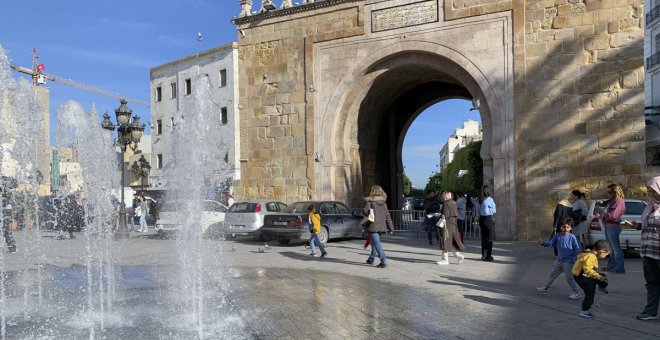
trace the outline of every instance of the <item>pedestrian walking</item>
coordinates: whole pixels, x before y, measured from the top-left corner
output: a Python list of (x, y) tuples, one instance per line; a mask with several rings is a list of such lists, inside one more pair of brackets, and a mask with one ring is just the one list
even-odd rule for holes
[(394, 228), (386, 201), (388, 197), (380, 185), (372, 185), (369, 196), (364, 198), (367, 202), (363, 210), (363, 214), (365, 217), (370, 215), (371, 210), (375, 219), (365, 227), (371, 239), (371, 252), (366, 262), (369, 265), (373, 264), (375, 257), (379, 257), (380, 261), (377, 267), (382, 268), (387, 267), (387, 260), (386, 255), (380, 240), (380, 236), (384, 233), (389, 232), (390, 234), (394, 232)]
[(620, 245), (621, 222), (621, 218), (625, 213), (625, 208), (624, 195), (621, 186), (617, 184), (609, 184), (607, 193), (611, 197), (605, 201), (597, 201), (596, 203), (602, 206), (606, 206), (607, 211), (605, 215), (596, 214), (596, 218), (601, 218), (605, 231), (606, 240), (611, 246), (612, 252), (606, 268), (609, 272), (621, 274), (625, 273), (623, 252)]
[(538, 243), (545, 247), (553, 247), (559, 251), (554, 262), (553, 268), (543, 286), (535, 288), (540, 294), (547, 294), (552, 283), (560, 274), (564, 273), (567, 282), (573, 293), (569, 295), (569, 299), (574, 300), (580, 299), (582, 296), (580, 289), (575, 280), (572, 273), (572, 268), (581, 249), (576, 237), (571, 233), (573, 222), (572, 218), (567, 218), (561, 226), (561, 233), (554, 235), (550, 242), (546, 242), (539, 238)]
[(491, 195), (490, 190), (488, 185), (483, 185), (482, 191), (479, 202), (479, 223), (481, 231), (482, 260), (487, 262), (495, 260), (492, 256), (492, 251), (495, 221), (494, 216), (496, 212), (496, 205)]
[(144, 196), (139, 196), (139, 204), (135, 214), (137, 214), (139, 218), (140, 228), (139, 232), (148, 232), (148, 228), (146, 220), (146, 217), (149, 212), (149, 208)]
[[(132, 200), (132, 204), (130, 209), (128, 209), (128, 217), (130, 220), (130, 225), (131, 231), (136, 231), (136, 227), (135, 224), (136, 220), (138, 217), (136, 213), (138, 207), (140, 202), (139, 197), (139, 195), (135, 192)], [(125, 202), (121, 202), (122, 205)]]
[(463, 241), (465, 232), (465, 224), (467, 208), (467, 196), (458, 191), (457, 196), (456, 204), (457, 212), (457, 224), (458, 232), (460, 236), (460, 240)]
[(586, 236), (585, 236), (588, 231), (588, 224), (587, 220), (588, 208), (586, 203), (584, 200), (585, 194), (579, 190), (572, 190), (569, 199), (572, 203), (572, 217), (575, 224), (572, 232), (576, 237), (578, 242), (581, 246), (586, 244)]
[(579, 316), (587, 318), (595, 317), (591, 311), (591, 307), (594, 301), (595, 292), (597, 286), (602, 292), (607, 293), (607, 288), (608, 282), (605, 274), (597, 272), (598, 266), (598, 260), (606, 258), (610, 253), (610, 246), (608, 242), (604, 240), (599, 240), (593, 245), (593, 249), (589, 250), (583, 251), (577, 256), (577, 260), (572, 269), (572, 273), (576, 282), (584, 290), (584, 298)]
[(436, 195), (434, 191), (430, 189), (426, 191), (426, 196), (423, 203), (426, 215), (425, 220), (425, 228), (426, 228), (429, 245), (433, 246), (433, 241), (434, 237), (440, 243), (440, 236), (436, 226), (436, 224), (440, 216), (441, 205), (440, 200)]
[(642, 259), (644, 277), (646, 282), (647, 298), (646, 305), (641, 314), (636, 317), (639, 321), (657, 320), (660, 297), (660, 177), (654, 177), (647, 182), (647, 191), (651, 197), (649, 204), (646, 207), (642, 214), (641, 223), (633, 223), (637, 228), (641, 228), (641, 246), (640, 255)]
[(441, 212), (444, 219), (445, 217), (445, 226), (439, 230), (441, 237), (440, 247), (441, 251), (441, 260), (436, 262), (439, 265), (448, 265), (448, 253), (452, 252), (457, 260), (457, 264), (463, 263), (464, 257), (459, 251), (465, 249), (457, 229), (457, 209), (456, 204), (453, 200), (453, 196), (451, 192), (443, 192), (442, 197), (443, 203)]
[(314, 204), (310, 204), (307, 208), (309, 212), (309, 228), (311, 236), (309, 243), (311, 251), (311, 256), (316, 256), (315, 248), (315, 244), (318, 245), (321, 252), (321, 259), (327, 256), (326, 250), (319, 238), (319, 234), (321, 230), (321, 218), (320, 214), (316, 212)]

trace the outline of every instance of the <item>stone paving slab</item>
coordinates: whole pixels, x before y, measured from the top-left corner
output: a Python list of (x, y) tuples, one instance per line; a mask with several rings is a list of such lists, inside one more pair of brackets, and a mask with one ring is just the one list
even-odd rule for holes
[[(190, 243), (158, 239), (151, 233), (127, 240), (111, 242), (116, 269), (119, 274), (116, 311), (112, 322), (96, 332), (106, 337), (160, 339), (201, 337), (205, 338), (286, 339), (460, 339), (597, 338), (654, 338), (660, 336), (660, 321), (642, 322), (634, 319), (644, 306), (646, 293), (639, 258), (626, 258), (627, 274), (610, 276), (610, 295), (600, 296), (600, 307), (593, 307), (596, 318), (588, 320), (579, 317), (580, 302), (567, 299), (570, 291), (562, 275), (557, 279), (548, 295), (538, 295), (533, 288), (542, 284), (552, 267), (553, 251), (531, 242), (496, 242), (494, 248), (495, 263), (480, 262), (479, 241), (467, 240), (466, 260), (458, 266), (450, 255), (451, 266), (437, 266), (438, 249), (427, 245), (424, 237), (417, 238), (415, 233), (402, 233), (383, 238), (389, 267), (381, 269), (364, 263), (368, 255), (361, 240), (345, 240), (328, 244), (329, 258), (310, 257), (303, 245), (280, 246), (273, 243), (264, 253), (258, 252), (265, 244), (247, 239), (227, 241), (205, 240)], [(36, 260), (24, 251), (34, 248), (35, 240), (18, 231), (19, 253), (5, 255), (5, 269), (8, 273), (8, 333), (22, 339), (35, 334), (67, 335), (71, 338), (89, 338), (89, 328), (78, 325), (66, 314), (81, 315), (69, 311), (57, 317), (37, 313), (27, 320), (18, 316), (27, 314), (19, 307), (27, 286), (31, 285), (27, 275)], [(44, 235), (37, 243), (46, 255), (51, 280), (46, 285), (46, 306), (53, 306), (60, 296), (69, 296), (64, 308), (84, 304), (87, 296), (76, 290), (77, 279), (84, 288), (85, 237), (61, 241)], [(190, 308), (182, 302), (187, 293), (176, 286), (190, 265), (178, 255), (182, 248), (198, 250), (204, 257), (205, 284), (203, 288), (205, 321), (203, 326), (186, 324)], [(77, 332), (63, 330), (73, 325)]]

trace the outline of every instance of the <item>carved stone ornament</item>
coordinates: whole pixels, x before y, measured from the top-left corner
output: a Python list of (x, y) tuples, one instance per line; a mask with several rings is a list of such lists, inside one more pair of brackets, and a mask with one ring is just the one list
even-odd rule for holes
[(247, 16), (251, 15), (252, 1), (253, 0), (238, 0), (240, 4), (242, 9), (239, 15), (239, 16), (244, 17), (242, 16)]

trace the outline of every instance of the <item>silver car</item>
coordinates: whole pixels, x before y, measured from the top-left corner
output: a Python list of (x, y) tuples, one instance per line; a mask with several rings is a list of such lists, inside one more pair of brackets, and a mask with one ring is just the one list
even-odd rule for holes
[[(622, 250), (640, 249), (641, 245), (641, 231), (633, 228), (623, 221), (641, 222), (641, 215), (647, 204), (647, 203), (638, 199), (624, 199), (626, 209), (624, 214), (621, 219), (621, 224), (622, 230), (620, 236), (620, 245)], [(589, 211), (587, 217), (587, 221), (589, 221), (589, 230), (587, 234), (587, 245), (592, 246), (596, 241), (601, 239), (605, 240), (604, 226), (601, 219), (594, 217), (596, 213), (602, 215), (607, 214), (606, 207), (596, 205), (596, 200), (591, 200), (589, 207)]]
[(284, 203), (272, 200), (260, 199), (247, 201), (237, 202), (231, 206), (225, 216), (224, 227), (221, 229), (226, 236), (245, 235), (260, 237), (265, 215), (280, 213), (287, 206)]
[(219, 233), (222, 227), (227, 207), (215, 200), (201, 200), (201, 207), (194, 207), (193, 202), (185, 201), (175, 201), (167, 202), (162, 206), (155, 228), (159, 235), (163, 236), (180, 231), (187, 224), (193, 223), (193, 221), (187, 221), (185, 212), (190, 212), (201, 208), (199, 219), (200, 232), (202, 236), (213, 236)]

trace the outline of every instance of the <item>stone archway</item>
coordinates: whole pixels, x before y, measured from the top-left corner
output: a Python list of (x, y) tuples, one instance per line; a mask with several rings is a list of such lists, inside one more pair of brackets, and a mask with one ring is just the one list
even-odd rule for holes
[(385, 177), (395, 195), (398, 181), (401, 137), (412, 119), (429, 104), (442, 99), (479, 97), (485, 136), (482, 151), (486, 182), (491, 182), (498, 209), (496, 229), (497, 239), (534, 239), (552, 220), (552, 207), (573, 188), (580, 188), (599, 198), (609, 182), (623, 183), (629, 196), (635, 197), (649, 172), (657, 171), (644, 167), (643, 75), (641, 3), (624, 3), (603, 7), (600, 1), (560, 3), (496, 1), (457, 4), (451, 1), (355, 0), (305, 1), (297, 6), (289, 6), (290, 1), (281, 1), (282, 7), (251, 14), (251, 0), (240, 0), (243, 10), (234, 21), (238, 29), (238, 80), (240, 132), (241, 180), (235, 183), (237, 198), (274, 197), (286, 202), (310, 199), (333, 198), (356, 206), (370, 182)]
[[(318, 196), (345, 200), (356, 206), (361, 204), (363, 195), (371, 184), (377, 183), (382, 185), (390, 195), (390, 206), (399, 206), (402, 189), (402, 173), (401, 150), (404, 136), (411, 123), (424, 109), (438, 101), (451, 98), (480, 99), (480, 110), (484, 131), (484, 140), (481, 153), (484, 163), (484, 183), (490, 183), (495, 189), (495, 198), (502, 202), (515, 202), (512, 180), (504, 175), (515, 171), (511, 168), (496, 172), (493, 166), (513, 165), (513, 143), (503, 144), (502, 136), (513, 135), (513, 124), (501, 124), (513, 121), (512, 112), (506, 110), (502, 100), (491, 86), (489, 79), (478, 70), (470, 60), (440, 44), (421, 41), (391, 44), (372, 54), (354, 67), (337, 86), (327, 111), (320, 114), (325, 120), (320, 122), (321, 127), (315, 143), (323, 147), (323, 159), (317, 180), (320, 185), (317, 189)], [(516, 232), (512, 220), (507, 221), (506, 216), (515, 216), (515, 204), (504, 206), (500, 233), (509, 236)], [(348, 193), (345, 197), (337, 196), (342, 192)], [(495, 124), (497, 131), (492, 130)]]

